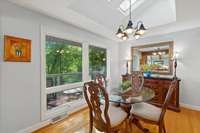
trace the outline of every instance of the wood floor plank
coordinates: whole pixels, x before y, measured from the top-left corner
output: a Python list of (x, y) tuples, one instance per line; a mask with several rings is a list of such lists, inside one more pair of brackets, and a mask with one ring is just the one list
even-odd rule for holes
[[(171, 111), (168, 110), (166, 114), (165, 120), (167, 133), (200, 133), (200, 112), (192, 110), (187, 109), (185, 108), (181, 108), (181, 112), (179, 113)], [(72, 115), (65, 119), (64, 120), (52, 125), (52, 124), (43, 128), (39, 130), (34, 132), (35, 133), (88, 133), (89, 123), (88, 109), (85, 109), (81, 111)], [(149, 129), (151, 133), (158, 133), (158, 127), (156, 126), (144, 123), (141, 124), (145, 125), (143, 126)], [(133, 133), (142, 133), (141, 131), (134, 126), (133, 127)], [(123, 130), (120, 132), (123, 133)]]

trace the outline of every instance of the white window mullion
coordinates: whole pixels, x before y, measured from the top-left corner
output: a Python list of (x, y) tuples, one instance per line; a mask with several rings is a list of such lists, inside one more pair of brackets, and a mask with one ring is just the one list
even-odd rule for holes
[(40, 48), (41, 52), (41, 120), (45, 120), (46, 118), (45, 119), (45, 114), (47, 110), (46, 108), (47, 104), (46, 98), (47, 100), (46, 91), (46, 72), (45, 68), (46, 64), (45, 51), (46, 38), (46, 34), (47, 34), (43, 26), (41, 26), (41, 50)]
[(83, 54), (82, 61), (83, 62), (82, 64), (83, 66), (82, 65), (83, 69), (82, 67), (83, 72), (82, 70), (83, 81), (86, 82), (90, 80), (89, 73), (89, 45), (87, 43), (83, 43), (83, 48), (82, 46), (83, 51), (82, 56)]
[(110, 58), (111, 60), (110, 55), (110, 50), (106, 49), (107, 51), (106, 55), (107, 54), (106, 56), (107, 60), (107, 67), (106, 65), (107, 69), (107, 78), (106, 76), (107, 84), (108, 92), (112, 91), (111, 90), (111, 84), (112, 80), (111, 82), (111, 76), (110, 72), (111, 68), (111, 62)]

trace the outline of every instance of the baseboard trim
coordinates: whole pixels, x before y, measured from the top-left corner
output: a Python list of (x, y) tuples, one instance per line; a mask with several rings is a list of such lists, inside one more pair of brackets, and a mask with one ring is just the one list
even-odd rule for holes
[(46, 120), (48, 121), (44, 121), (36, 124), (32, 126), (22, 130), (21, 130), (16, 133), (31, 133), (37, 130), (50, 124), (51, 122), (51, 120)]
[(200, 106), (187, 104), (183, 103), (180, 103), (180, 106), (186, 108), (198, 111), (200, 111)]

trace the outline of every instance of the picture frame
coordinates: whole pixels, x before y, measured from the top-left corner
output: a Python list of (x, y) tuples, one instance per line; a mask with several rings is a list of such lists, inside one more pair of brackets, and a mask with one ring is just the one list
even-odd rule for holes
[(4, 38), (4, 61), (17, 62), (31, 62), (31, 40), (22, 38), (16, 37), (5, 35)]

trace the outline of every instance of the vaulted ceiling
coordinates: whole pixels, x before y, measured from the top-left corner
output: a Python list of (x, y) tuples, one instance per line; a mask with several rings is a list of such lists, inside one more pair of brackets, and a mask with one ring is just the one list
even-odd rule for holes
[[(116, 41), (115, 33), (117, 29), (120, 24), (124, 24), (126, 26), (128, 20), (128, 16), (119, 11), (119, 5), (125, 0), (8, 0), (26, 8), (36, 11), (55, 18), (71, 24), (79, 27), (94, 33), (105, 37)], [(132, 11), (132, 18), (133, 22), (140, 20), (142, 20), (148, 28), (156, 27), (157, 26), (164, 25), (176, 21), (176, 17), (175, 0), (136, 0), (142, 2), (134, 7)]]

